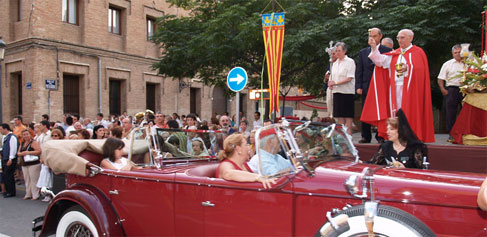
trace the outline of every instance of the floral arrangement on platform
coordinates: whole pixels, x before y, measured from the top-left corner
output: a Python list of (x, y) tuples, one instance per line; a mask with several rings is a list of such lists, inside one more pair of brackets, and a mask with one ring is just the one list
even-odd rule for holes
[(480, 92), (487, 93), (487, 54), (484, 53), (482, 58), (478, 57), (475, 53), (471, 53), (472, 57), (464, 58), (465, 70), (460, 72), (457, 76), (463, 79), (461, 80), (462, 86), (459, 88), (464, 95), (470, 93), (478, 93)]

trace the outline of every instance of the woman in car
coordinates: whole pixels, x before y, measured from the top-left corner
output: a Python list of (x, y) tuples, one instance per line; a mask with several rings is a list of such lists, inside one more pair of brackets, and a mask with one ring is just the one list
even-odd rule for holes
[(100, 166), (105, 169), (127, 170), (131, 170), (136, 168), (136, 166), (126, 158), (122, 157), (123, 153), (123, 149), (125, 145), (123, 141), (120, 139), (112, 137), (107, 138), (107, 139), (102, 147), (103, 154), (106, 158), (101, 161)]
[(423, 169), (423, 160), (427, 155), (427, 148), (425, 144), (420, 141), (410, 127), (406, 117), (401, 109), (397, 113), (397, 117), (387, 119), (387, 131), (388, 141), (384, 142), (374, 156), (369, 162), (369, 163), (381, 165), (392, 165), (396, 167), (416, 168)]
[(105, 129), (103, 125), (97, 125), (93, 128), (93, 132), (92, 139), (104, 139), (105, 137)]
[(220, 163), (216, 171), (216, 177), (231, 181), (244, 182), (261, 182), (266, 189), (271, 188), (271, 184), (275, 184), (275, 178), (269, 179), (265, 177), (252, 172), (250, 168), (247, 164), (249, 157), (249, 146), (245, 138), (242, 134), (235, 133), (229, 136), (224, 140), (223, 149), (219, 152), (218, 157)]

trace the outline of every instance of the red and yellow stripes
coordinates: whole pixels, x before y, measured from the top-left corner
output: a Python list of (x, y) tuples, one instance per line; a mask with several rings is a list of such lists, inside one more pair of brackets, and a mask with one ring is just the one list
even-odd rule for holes
[(284, 25), (284, 13), (279, 13), (275, 14), (263, 14), (263, 34), (265, 47), (268, 72), (270, 95), (270, 111), (274, 111), (279, 112), (279, 88), (281, 72), (282, 56), (283, 44), (285, 28)]

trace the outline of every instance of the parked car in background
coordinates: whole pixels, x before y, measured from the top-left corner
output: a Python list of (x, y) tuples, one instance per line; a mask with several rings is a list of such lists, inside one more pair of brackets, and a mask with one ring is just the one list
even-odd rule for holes
[[(99, 153), (102, 141), (49, 141), (42, 157), (55, 172), (66, 172), (67, 189), (55, 195), (42, 220), (41, 236), (55, 234), (59, 236), (91, 236), (264, 236), (359, 236), (373, 233), (377, 236), (487, 236), (487, 213), (477, 207), (476, 198), (480, 185), (487, 175), (481, 174), (386, 167), (361, 163), (356, 150), (349, 137), (340, 125), (283, 121), (277, 124), (261, 128), (256, 134), (256, 147), (259, 164), (257, 172), (262, 172), (270, 162), (261, 154), (269, 139), (278, 139), (277, 153), (288, 162), (288, 167), (267, 175), (278, 179), (271, 189), (264, 189), (261, 183), (244, 183), (228, 181), (214, 177), (218, 163), (215, 155), (221, 147), (224, 133), (208, 131), (159, 130), (155, 133), (142, 129), (133, 131), (130, 140), (125, 141), (127, 157), (142, 168), (131, 171), (101, 169), (99, 165), (102, 157)], [(194, 133), (204, 141), (208, 156), (191, 157), (181, 144), (172, 144), (168, 141), (174, 136), (182, 142)]]

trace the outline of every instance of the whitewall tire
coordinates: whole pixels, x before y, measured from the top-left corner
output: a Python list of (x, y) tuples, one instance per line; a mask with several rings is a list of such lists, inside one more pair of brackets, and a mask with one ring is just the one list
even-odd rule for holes
[[(379, 205), (378, 207), (377, 214), (374, 218), (374, 222), (373, 229), (376, 236), (405, 236), (418, 237), (435, 236), (431, 229), (415, 217), (408, 213), (397, 208), (389, 206)], [(364, 209), (364, 205), (359, 205), (339, 212), (335, 217), (340, 215), (339, 228), (335, 230), (331, 228), (331, 224), (328, 222), (317, 232), (315, 236), (341, 237), (358, 236), (367, 236), (367, 228), (365, 224)], [(348, 218), (344, 219), (345, 214)]]
[(70, 236), (83, 237), (98, 237), (98, 233), (95, 226), (89, 217), (85, 213), (85, 212), (80, 206), (75, 206), (68, 209), (63, 215), (57, 227), (56, 232), (56, 237)]

